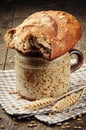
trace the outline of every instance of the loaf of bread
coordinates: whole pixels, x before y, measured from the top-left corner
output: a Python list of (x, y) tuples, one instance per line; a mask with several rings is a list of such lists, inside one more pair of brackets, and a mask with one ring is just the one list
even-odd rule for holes
[(66, 12), (60, 11), (56, 11), (48, 10), (50, 11), (45, 11), (37, 12), (33, 14), (26, 19), (18, 26), (7, 31), (5, 35), (4, 39), (8, 47), (13, 48), (23, 53), (23, 54), (34, 55), (38, 55), (48, 60), (52, 60), (64, 54), (73, 48), (80, 38), (82, 34), (82, 31), (81, 26), (78, 20), (72, 15)]

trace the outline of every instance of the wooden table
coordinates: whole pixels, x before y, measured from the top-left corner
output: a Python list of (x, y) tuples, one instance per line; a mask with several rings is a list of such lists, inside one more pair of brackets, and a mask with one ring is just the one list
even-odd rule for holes
[[(75, 47), (82, 51), (83, 55), (84, 55), (84, 59), (86, 59), (86, 43), (85, 45), (86, 37), (86, 13), (85, 2), (81, 0), (75, 1), (77, 0), (59, 0), (50, 0), (45, 2), (41, 0), (36, 0), (32, 2), (30, 0), (29, 2), (24, 0), (25, 1), (8, 1), (10, 2), (2, 1), (0, 4), (0, 68), (1, 70), (10, 69), (14, 69), (14, 63), (15, 51), (10, 49), (7, 49), (4, 43), (3, 38), (4, 35), (7, 29), (17, 26), (19, 24), (27, 17), (31, 14), (37, 11), (53, 9), (54, 10), (63, 10), (71, 13), (77, 17), (81, 23), (82, 24), (83, 32), (83, 36)], [(53, 129), (55, 130), (59, 130), (64, 129), (64, 122), (63, 124), (62, 122), (61, 126), (56, 126), (58, 125), (52, 126), (48, 126), (36, 120), (35, 119), (37, 126), (31, 127), (29, 127), (28, 123), (30, 123), (29, 119), (25, 120), (16, 120), (10, 116), (6, 114), (6, 113), (0, 105), (0, 130), (2, 129), (9, 130), (27, 130), (31, 129), (36, 130), (45, 130), (45, 129), (49, 130)], [(66, 123), (67, 125), (67, 127), (65, 127), (66, 130), (68, 129), (70, 130), (77, 129), (86, 130), (86, 115), (82, 115), (81, 117), (78, 117), (75, 119), (68, 120)]]

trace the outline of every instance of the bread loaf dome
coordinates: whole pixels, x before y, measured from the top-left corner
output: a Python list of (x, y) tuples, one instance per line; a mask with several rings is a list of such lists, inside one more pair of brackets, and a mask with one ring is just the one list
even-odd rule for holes
[(18, 26), (7, 31), (5, 35), (4, 39), (8, 47), (13, 48), (23, 53), (23, 54), (34, 55), (38, 54), (44, 58), (48, 60), (52, 60), (62, 55), (72, 49), (76, 43), (77, 43), (80, 38), (82, 34), (81, 26), (77, 19), (72, 15), (68, 13), (61, 11), (56, 11), (48, 10), (50, 11), (45, 11), (37, 12), (31, 15), (26, 19)]

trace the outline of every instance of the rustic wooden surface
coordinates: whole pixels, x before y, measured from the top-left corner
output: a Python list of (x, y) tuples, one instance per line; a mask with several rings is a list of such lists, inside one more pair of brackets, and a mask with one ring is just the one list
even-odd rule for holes
[[(82, 51), (82, 52), (84, 55), (84, 59), (86, 59), (86, 43), (85, 45), (86, 39), (86, 7), (85, 0), (48, 0), (44, 1), (40, 0), (31, 1), (25, 0), (14, 0), (8, 1), (4, 0), (6, 1), (0, 1), (0, 69), (14, 69), (14, 65), (15, 51), (10, 49), (7, 49), (4, 43), (3, 38), (4, 35), (6, 30), (12, 27), (14, 27), (21, 23), (23, 20), (31, 14), (37, 11), (46, 10), (51, 10), (49, 9), (58, 10), (63, 10), (73, 14), (74, 15), (78, 18), (82, 25), (83, 33), (82, 37), (78, 43), (75, 47)], [(29, 119), (25, 120), (19, 120), (21, 121), (16, 120), (8, 115), (6, 113), (0, 105), (0, 130), (4, 129), (7, 130), (40, 130), (49, 130), (53, 129), (55, 130), (59, 130), (63, 129), (62, 126), (56, 126), (58, 125), (52, 126), (48, 126), (36, 120), (36, 122), (37, 126), (33, 127), (28, 127), (28, 123), (30, 123)], [(82, 120), (78, 120), (78, 118), (67, 121), (69, 124), (70, 128), (64, 128), (67, 130), (67, 129), (71, 130), (76, 129), (86, 130), (86, 115), (81, 115), (83, 116), (79, 118)], [(62, 125), (64, 124), (63, 122)]]

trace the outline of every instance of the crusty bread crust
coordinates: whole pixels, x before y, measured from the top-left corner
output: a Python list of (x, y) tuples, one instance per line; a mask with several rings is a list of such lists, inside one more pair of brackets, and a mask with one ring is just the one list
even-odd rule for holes
[(82, 31), (81, 26), (77, 19), (72, 15), (68, 13), (61, 11), (54, 11), (50, 10), (48, 11), (43, 11), (35, 13), (30, 16), (26, 19), (18, 26), (7, 31), (5, 35), (4, 39), (7, 44), (8, 47), (13, 48), (23, 53), (24, 54), (29, 54), (33, 53), (33, 54), (37, 53), (41, 54), (42, 57), (48, 60), (52, 60), (62, 55), (72, 49), (76, 43), (77, 43), (80, 38), (82, 34)]

